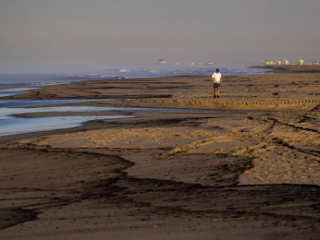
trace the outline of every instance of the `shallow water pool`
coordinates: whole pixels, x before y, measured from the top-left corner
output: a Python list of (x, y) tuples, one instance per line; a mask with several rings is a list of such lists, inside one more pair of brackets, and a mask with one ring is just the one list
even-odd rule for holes
[[(87, 121), (106, 119), (114, 119), (133, 118), (138, 116), (95, 116), (93, 112), (112, 111), (169, 111), (176, 112), (199, 111), (203, 112), (204, 110), (175, 109), (169, 108), (143, 108), (109, 107), (76, 106), (51, 107), (27, 108), (23, 108), (22, 106), (46, 105), (62, 103), (89, 102), (87, 101), (97, 101), (100, 99), (69, 99), (67, 100), (0, 100), (0, 136), (6, 136), (33, 132), (63, 129), (82, 126)], [(92, 112), (92, 116), (76, 116), (54, 117), (28, 118), (15, 117), (13, 115), (29, 113), (44, 113), (46, 112)]]

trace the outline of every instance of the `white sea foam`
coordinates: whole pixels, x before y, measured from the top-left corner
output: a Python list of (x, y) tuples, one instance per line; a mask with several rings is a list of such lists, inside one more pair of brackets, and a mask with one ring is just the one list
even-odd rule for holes
[(126, 68), (122, 68), (124, 69), (120, 69), (119, 72), (132, 72)]
[(30, 85), (45, 85), (43, 86), (50, 85), (55, 85), (64, 84), (66, 83), (58, 82), (38, 82), (40, 83), (34, 82), (36, 83), (30, 83)]

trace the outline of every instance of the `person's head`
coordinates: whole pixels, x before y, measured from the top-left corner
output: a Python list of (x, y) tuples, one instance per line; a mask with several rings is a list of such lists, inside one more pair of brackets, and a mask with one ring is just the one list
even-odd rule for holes
[(219, 68), (218, 69), (217, 67), (216, 72), (219, 72)]

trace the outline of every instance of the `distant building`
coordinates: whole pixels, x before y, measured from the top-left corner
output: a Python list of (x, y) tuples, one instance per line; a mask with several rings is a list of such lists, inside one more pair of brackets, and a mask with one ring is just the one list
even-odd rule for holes
[(158, 60), (158, 62), (160, 65), (164, 65), (168, 63), (163, 59), (159, 59), (161, 60)]
[(210, 66), (214, 65), (214, 62), (213, 61), (209, 61), (209, 63), (208, 61), (206, 65)]
[(313, 60), (312, 65), (319, 65), (319, 62), (315, 61), (314, 62)]
[(282, 61), (277, 61), (277, 65), (282, 65)]
[(266, 60), (265, 63), (267, 66), (273, 65), (276, 64), (272, 61), (270, 61)]
[(284, 60), (284, 65), (290, 65), (289, 61), (288, 60)]
[(298, 63), (298, 65), (304, 65), (304, 60), (300, 59)]

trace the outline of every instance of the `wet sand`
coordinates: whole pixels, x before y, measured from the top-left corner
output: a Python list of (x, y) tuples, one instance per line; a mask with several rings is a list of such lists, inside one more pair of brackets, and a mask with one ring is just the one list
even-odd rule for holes
[[(25, 134), (0, 138), (1, 147), (0, 158), (1, 163), (0, 188), (1, 193), (0, 224), (0, 239), (196, 239), (318, 239), (320, 232), (320, 92), (320, 74), (303, 73), (223, 77), (220, 99), (212, 99), (211, 77), (169, 77), (165, 78), (83, 82), (52, 86), (13, 97), (25, 99), (90, 98), (127, 98), (122, 100), (64, 104), (55, 106), (71, 106), (162, 107), (200, 109), (208, 111), (173, 112), (169, 111), (157, 112), (125, 111), (107, 112), (98, 114), (134, 115), (140, 118), (93, 121), (77, 128)], [(36, 117), (55, 116), (61, 113), (23, 114), (23, 117)], [(84, 115), (91, 113), (78, 113)]]

